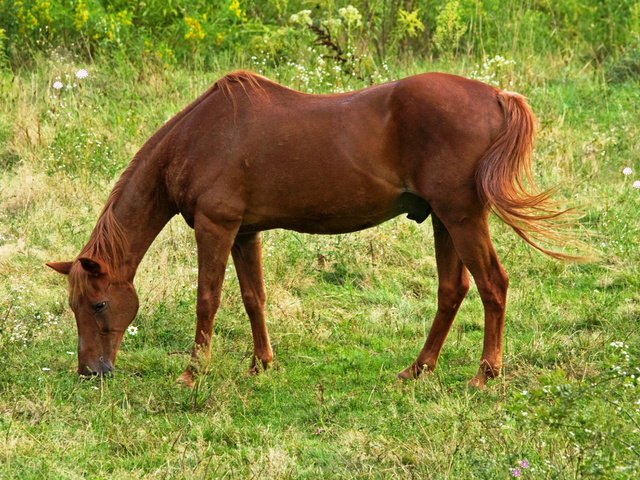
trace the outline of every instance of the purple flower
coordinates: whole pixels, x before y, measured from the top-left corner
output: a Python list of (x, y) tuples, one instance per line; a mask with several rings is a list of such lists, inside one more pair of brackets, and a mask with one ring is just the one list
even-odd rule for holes
[(526, 469), (530, 467), (529, 463), (527, 459), (524, 459), (520, 461), (519, 464), (521, 468)]
[(518, 467), (514, 468), (511, 468), (511, 476), (514, 477), (519, 477), (521, 476), (521, 472), (520, 468), (516, 468)]

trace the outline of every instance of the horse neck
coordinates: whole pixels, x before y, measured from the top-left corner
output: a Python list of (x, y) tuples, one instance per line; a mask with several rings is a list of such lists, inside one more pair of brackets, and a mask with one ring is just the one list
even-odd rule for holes
[(97, 257), (109, 265), (111, 272), (116, 278), (132, 281), (139, 265), (152, 242), (175, 213), (165, 192), (163, 169), (157, 160), (136, 158), (124, 172), (111, 193), (89, 242), (83, 251), (88, 254), (95, 253)]
[[(120, 278), (132, 280), (141, 261), (152, 242), (173, 215), (177, 212), (166, 191), (165, 168), (171, 156), (166, 138), (185, 116), (218, 89), (216, 84), (167, 122), (147, 140), (132, 162), (119, 179), (112, 192), (89, 242), (80, 254), (90, 254), (101, 241), (101, 237), (107, 239), (105, 252), (112, 254), (107, 258), (102, 258)], [(122, 237), (122, 242), (118, 242), (115, 237)], [(118, 243), (124, 244), (124, 249), (119, 248)], [(109, 224), (115, 226), (110, 233)]]

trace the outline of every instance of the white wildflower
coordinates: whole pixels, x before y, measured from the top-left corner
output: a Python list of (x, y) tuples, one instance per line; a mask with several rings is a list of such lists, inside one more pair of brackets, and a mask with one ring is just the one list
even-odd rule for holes
[(347, 7), (341, 8), (338, 11), (339, 15), (342, 17), (349, 27), (354, 26), (360, 26), (361, 22), (362, 16), (357, 8), (352, 5), (348, 5)]
[(622, 173), (626, 176), (630, 175), (634, 172), (633, 171), (630, 167), (625, 167), (622, 171)]
[(53, 83), (52, 86), (55, 90), (59, 90), (63, 88), (63, 86), (64, 86), (62, 82), (58, 80)]
[(292, 23), (302, 25), (312, 25), (313, 22), (311, 18), (311, 10), (303, 10), (299, 12), (291, 15), (289, 20), (291, 24)]
[(84, 79), (88, 77), (89, 75), (88, 71), (85, 69), (81, 69), (77, 71), (75, 75), (77, 79)]
[(50, 371), (51, 369), (47, 367), (42, 367), (42, 371)]
[(134, 336), (136, 335), (138, 331), (138, 327), (134, 326), (135, 325), (130, 325), (127, 329), (128, 334)]
[(339, 18), (332, 18), (325, 20), (322, 22), (324, 26), (330, 30), (336, 30), (340, 28), (342, 24), (342, 20)]
[(633, 182), (633, 188), (638, 189), (640, 189), (640, 180), (637, 180)]

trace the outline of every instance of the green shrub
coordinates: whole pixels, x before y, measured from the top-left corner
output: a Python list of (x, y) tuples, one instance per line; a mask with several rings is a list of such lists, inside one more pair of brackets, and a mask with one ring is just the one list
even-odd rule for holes
[(637, 38), (640, 24), (640, 3), (636, 0), (589, 1), (571, 0), (563, 2), (544, 0), (509, 2), (502, 0), (410, 0), (401, 2), (346, 0), (220, 0), (215, 2), (178, 0), (167, 1), (155, 0), (133, 3), (122, 0), (5, 0), (0, 6), (0, 45), (5, 57), (15, 66), (36, 52), (62, 48), (91, 59), (97, 55), (110, 55), (117, 49), (134, 61), (153, 59), (162, 63), (190, 63), (196, 60), (208, 62), (223, 54), (244, 58), (267, 53), (272, 60), (281, 63), (300, 60), (308, 49), (324, 45), (332, 53), (326, 35), (346, 53), (368, 58), (378, 63), (388, 58), (434, 57), (470, 54), (478, 60), (497, 54), (513, 57), (547, 53), (556, 53), (599, 65), (629, 54), (628, 46)]

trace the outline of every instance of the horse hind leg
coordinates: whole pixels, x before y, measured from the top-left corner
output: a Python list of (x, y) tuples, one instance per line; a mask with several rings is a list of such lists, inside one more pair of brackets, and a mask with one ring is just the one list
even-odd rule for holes
[(254, 346), (252, 362), (249, 370), (250, 374), (260, 373), (260, 364), (263, 369), (267, 369), (272, 363), (273, 355), (265, 318), (265, 302), (266, 298), (262, 267), (261, 242), (259, 233), (238, 235), (232, 248), (232, 254), (236, 269), (243, 301), (251, 326)]
[(506, 302), (508, 286), (508, 277), (501, 265), (491, 241), (487, 222), (488, 212), (484, 211), (473, 214), (469, 210), (466, 215), (461, 215), (454, 219), (442, 219), (450, 234), (455, 248), (463, 263), (467, 267), (474, 279), (484, 306), (484, 323), (485, 327), (483, 351), (478, 372), (468, 384), (474, 387), (483, 388), (489, 379), (499, 375), (502, 365), (502, 356), (503, 336)]
[(469, 288), (469, 279), (467, 271), (455, 250), (451, 236), (438, 217), (433, 214), (432, 221), (434, 231), (435, 249), (439, 283), (438, 292), (438, 308), (432, 325), (424, 345), (415, 362), (397, 375), (400, 379), (416, 378), (424, 369), (430, 372), (436, 368), (439, 355), (459, 307)]

